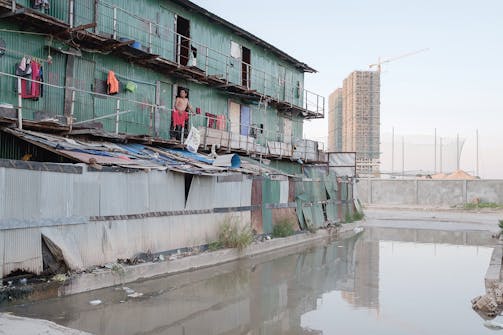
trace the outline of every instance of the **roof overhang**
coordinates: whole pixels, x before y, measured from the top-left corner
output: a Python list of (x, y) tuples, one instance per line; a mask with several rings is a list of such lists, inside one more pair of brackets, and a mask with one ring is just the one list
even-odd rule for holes
[(299, 61), (286, 53), (260, 38), (213, 13), (203, 8), (188, 0), (170, 0), (173, 2), (189, 10), (196, 12), (205, 16), (212, 21), (228, 28), (233, 31), (238, 35), (249, 40), (257, 45), (261, 46), (273, 53), (281, 59), (291, 64), (303, 72), (314, 73), (318, 71), (304, 63)]

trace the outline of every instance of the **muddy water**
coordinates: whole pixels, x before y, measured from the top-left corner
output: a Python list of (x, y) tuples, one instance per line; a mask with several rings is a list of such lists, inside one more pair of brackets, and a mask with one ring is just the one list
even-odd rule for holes
[[(80, 329), (99, 335), (168, 334), (419, 334), (489, 334), (493, 332), (483, 326), (483, 320), (471, 310), (470, 299), (484, 293), (484, 277), (492, 252), (487, 236), (479, 232), (463, 233), (372, 228), (360, 235), (343, 241), (320, 242), (315, 246), (301, 247), (287, 251), (181, 275), (171, 276), (126, 285), (144, 296), (130, 299), (121, 287), (104, 289), (99, 291), (8, 308), (17, 315), (47, 319), (69, 327)], [(103, 300), (102, 305), (92, 306), (88, 302), (95, 299)]]

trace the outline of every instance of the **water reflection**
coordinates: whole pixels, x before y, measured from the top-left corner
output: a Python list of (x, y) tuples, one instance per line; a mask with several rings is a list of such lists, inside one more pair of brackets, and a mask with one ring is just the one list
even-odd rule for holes
[[(482, 334), (481, 323), (464, 316), (464, 307), (458, 310), (452, 304), (465, 304), (467, 311), (474, 315), (467, 301), (483, 287), (483, 278), (490, 256), (491, 248), (467, 246), (471, 244), (482, 245), (489, 243), (488, 237), (479, 232), (453, 233), (371, 228), (361, 236), (331, 243), (321, 242), (308, 248), (302, 247), (278, 254), (263, 256), (214, 268), (127, 285), (145, 295), (140, 299), (128, 299), (123, 290), (114, 288), (27, 305), (8, 308), (16, 314), (47, 319), (67, 326), (99, 334), (318, 334), (348, 333), (383, 334), (445, 334), (453, 332), (428, 332), (432, 329), (450, 329), (442, 326), (441, 316), (456, 310), (457, 323), (470, 321), (476, 333)], [(436, 318), (426, 312), (443, 300), (452, 308)], [(100, 298), (105, 304), (95, 307), (87, 302)], [(463, 246), (431, 244), (452, 241)], [(425, 327), (424, 323), (432, 320), (440, 326)], [(415, 241), (405, 243), (392, 241)]]

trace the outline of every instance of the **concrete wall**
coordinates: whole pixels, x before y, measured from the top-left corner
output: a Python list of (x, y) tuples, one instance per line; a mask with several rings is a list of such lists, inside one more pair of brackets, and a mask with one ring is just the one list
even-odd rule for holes
[(130, 173), (108, 172), (89, 172), (84, 165), (81, 173), (66, 173), (7, 168), (0, 168), (0, 258), (0, 278), (19, 268), (36, 273), (42, 272), (42, 234), (58, 245), (73, 269), (82, 269), (115, 261), (119, 258), (129, 258), (137, 253), (149, 251), (153, 253), (200, 245), (215, 240), (219, 225), (227, 220), (234, 220), (243, 225), (251, 224), (251, 180), (245, 174), (232, 181), (219, 180), (216, 176), (194, 176), (185, 200), (185, 174), (158, 171)]
[(477, 198), (482, 202), (490, 202), (503, 204), (503, 180), (396, 180), (374, 179), (360, 179), (357, 184), (359, 199), (365, 204), (400, 205), (413, 205), (429, 207), (447, 207), (470, 202)]

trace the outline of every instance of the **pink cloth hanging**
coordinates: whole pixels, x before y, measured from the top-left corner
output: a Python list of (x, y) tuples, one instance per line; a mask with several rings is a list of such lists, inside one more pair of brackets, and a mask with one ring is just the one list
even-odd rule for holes
[(225, 115), (218, 115), (217, 118), (216, 124), (216, 128), (220, 130), (225, 130), (226, 128)]

